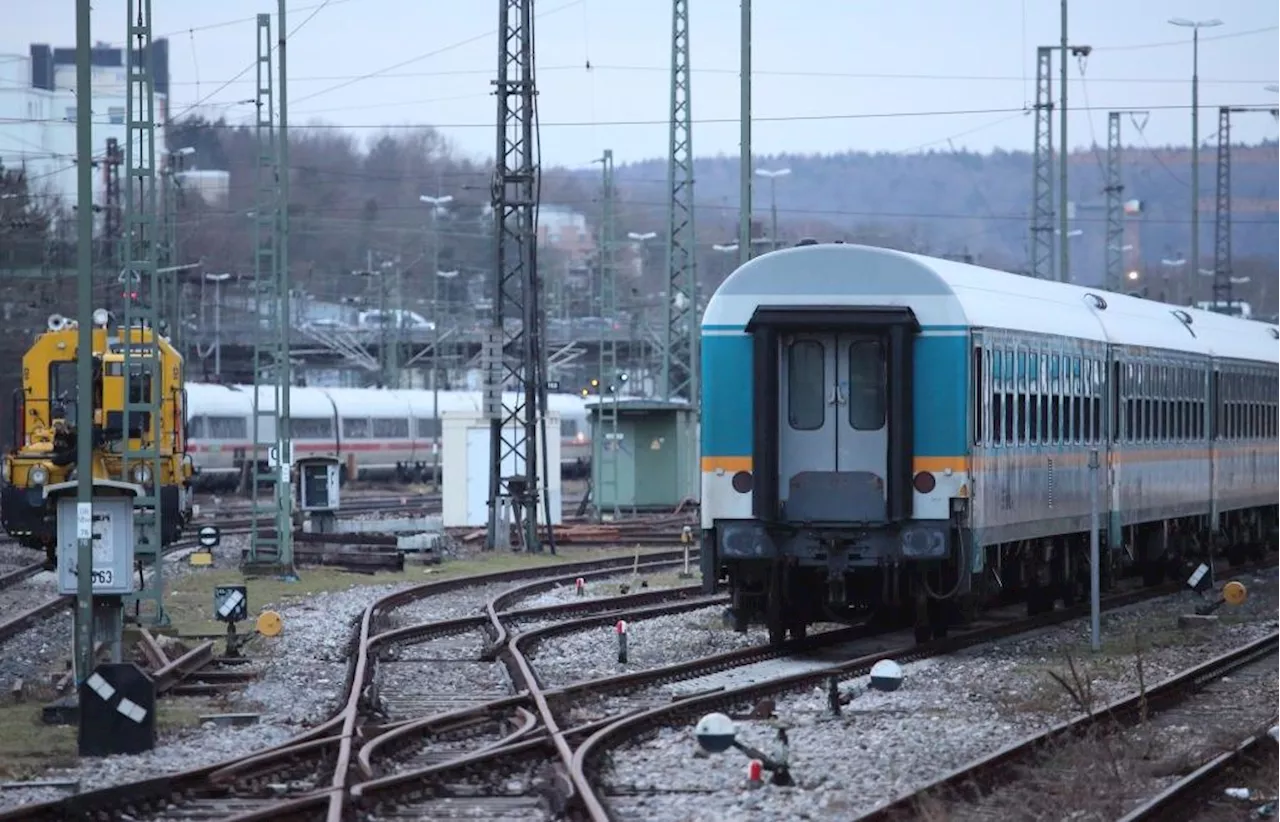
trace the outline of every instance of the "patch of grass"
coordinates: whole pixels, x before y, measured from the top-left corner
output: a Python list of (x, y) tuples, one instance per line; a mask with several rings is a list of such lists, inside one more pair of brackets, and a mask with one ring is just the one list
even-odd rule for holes
[[(76, 726), (45, 725), (41, 719), (42, 706), (55, 696), (50, 692), (32, 693), (27, 702), (0, 705), (0, 779), (15, 780), (34, 778), (50, 768), (71, 767), (78, 763)], [(179, 697), (160, 699), (157, 713), (157, 730), (159, 734), (199, 726), (199, 716), (219, 712), (217, 706), (207, 698)]]
[[(528, 554), (505, 551), (479, 553), (457, 560), (447, 559), (439, 565), (406, 564), (404, 571), (362, 574), (326, 567), (307, 567), (299, 570), (299, 581), (291, 582), (273, 577), (246, 577), (235, 567), (200, 568), (169, 582), (165, 605), (174, 629), (183, 634), (223, 634), (226, 626), (212, 618), (214, 588), (220, 585), (239, 584), (246, 585), (251, 617), (267, 609), (279, 609), (323, 593), (346, 590), (355, 586), (413, 583), (421, 584), (468, 576), (529, 568), (548, 567), (620, 556), (635, 556), (635, 550), (593, 548), (564, 550), (557, 554)], [(648, 554), (668, 550), (663, 548), (645, 548), (640, 550), (641, 561)]]
[(74, 727), (44, 725), (40, 719), (42, 703), (25, 702), (0, 706), (0, 778), (11, 780), (33, 778), (48, 768), (74, 766), (77, 760), (77, 732)]

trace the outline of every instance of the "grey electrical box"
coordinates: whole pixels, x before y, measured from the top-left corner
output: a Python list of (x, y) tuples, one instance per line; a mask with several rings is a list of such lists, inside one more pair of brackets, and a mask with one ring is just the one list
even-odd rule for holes
[(329, 459), (308, 459), (299, 463), (300, 478), (299, 487), (299, 508), (305, 512), (323, 512), (336, 511), (339, 507), (340, 466), (338, 461)]
[(134, 562), (134, 500), (128, 495), (95, 497), (91, 505), (80, 506), (73, 494), (57, 499), (57, 553), (59, 594), (74, 595), (78, 589), (78, 541), (81, 536), (91, 537), (93, 557), (91, 572), (93, 581), (92, 590), (95, 595), (126, 595), (134, 592), (133, 570)]

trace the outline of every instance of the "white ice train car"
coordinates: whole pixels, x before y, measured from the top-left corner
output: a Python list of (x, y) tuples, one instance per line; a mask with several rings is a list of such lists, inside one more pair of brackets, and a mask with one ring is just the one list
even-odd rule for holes
[[(418, 480), (435, 474), (441, 426), (435, 403), (435, 391), (294, 387), (290, 393), (290, 417), (295, 459), (311, 456), (335, 456), (342, 466), (343, 479), (377, 480), (381, 479)], [(253, 450), (265, 464), (268, 445), (276, 439), (273, 425), (274, 391), (263, 389), (257, 438), (259, 448), (253, 449), (253, 386), (188, 383), (189, 448), (197, 473), (194, 486), (204, 489), (236, 485)], [(553, 394), (548, 397), (549, 409), (560, 416), (562, 474), (569, 477), (584, 476), (589, 469), (591, 445), (589, 424), (583, 400), (575, 395)], [(482, 392), (439, 391), (439, 412), (480, 412)]]

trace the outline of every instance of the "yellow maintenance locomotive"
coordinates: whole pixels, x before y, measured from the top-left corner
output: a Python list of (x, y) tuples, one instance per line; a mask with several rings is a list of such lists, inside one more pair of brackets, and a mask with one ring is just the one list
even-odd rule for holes
[[(111, 328), (111, 316), (101, 309), (94, 313), (93, 344), (93, 479), (124, 481), (151, 488), (158, 481), (162, 545), (174, 542), (190, 519), (192, 463), (187, 454), (183, 358), (162, 334), (156, 343), (160, 361), (157, 368), (135, 368), (132, 377), (126, 380), (124, 346), (131, 345), (131, 362), (138, 363), (151, 355), (152, 330), (148, 328)], [(56, 560), (56, 500), (46, 499), (45, 488), (77, 479), (77, 366), (78, 324), (54, 314), (23, 358), (22, 384), (14, 399), (13, 446), (3, 459), (3, 482), (0, 486), (0, 523), (11, 537), (26, 547), (45, 551), (51, 567)], [(153, 477), (152, 461), (129, 461), (129, 476), (124, 476), (124, 452), (149, 448), (158, 441), (161, 476)], [(123, 430), (126, 398), (135, 403), (159, 400), (159, 418), (149, 420), (150, 414), (131, 414), (129, 433)]]

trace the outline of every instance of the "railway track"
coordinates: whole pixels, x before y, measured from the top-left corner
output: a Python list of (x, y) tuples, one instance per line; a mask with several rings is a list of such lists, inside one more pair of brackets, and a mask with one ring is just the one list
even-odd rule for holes
[[(0, 612), (7, 616), (0, 624), (0, 642), (9, 639), (48, 616), (59, 611), (66, 604), (62, 598), (45, 598), (38, 592), (27, 589), (22, 585), (45, 569), (42, 562), (36, 562), (6, 572), (0, 578)], [(40, 600), (34, 606), (30, 604), (33, 595)]]
[[(1242, 694), (1254, 694), (1245, 684), (1275, 678), (1280, 636), (1274, 633), (1196, 666), (1130, 696), (1102, 705), (1093, 705), (1078, 689), (1087, 683), (1067, 684), (1083, 713), (944, 776), (933, 783), (860, 818), (865, 822), (897, 822), (935, 813), (955, 822), (1016, 818), (1050, 809), (1072, 809), (1101, 818), (1118, 818), (1147, 785), (1164, 777), (1163, 771), (1185, 768), (1193, 752), (1179, 752), (1177, 738), (1191, 732), (1200, 740), (1235, 721), (1254, 731), (1275, 725), (1275, 695), (1242, 701)], [(1152, 801), (1135, 819), (1162, 819), (1174, 800), (1205, 781), (1198, 778), (1172, 794)], [(1120, 740), (1121, 730), (1138, 727), (1142, 738)]]
[[(472, 586), (529, 579), (539, 573), (505, 574), (437, 583), (391, 594), (366, 609), (353, 648), (347, 702), (333, 718), (282, 746), (219, 766), (98, 791), (1, 816), (0, 820), (74, 818), (87, 812), (126, 808), (134, 820), (180, 804), (183, 817), (229, 818), (237, 822), (273, 819), (338, 820), (353, 810), (382, 817), (429, 819), (438, 812), (490, 819), (538, 819), (570, 808), (597, 822), (609, 819), (610, 796), (596, 795), (601, 758), (612, 749), (655, 728), (683, 722), (711, 710), (746, 707), (763, 697), (865, 675), (876, 661), (890, 656), (902, 662), (955, 651), (1076, 618), (1086, 613), (1084, 607), (987, 624), (928, 646), (914, 646), (906, 632), (889, 637), (867, 627), (840, 628), (774, 647), (759, 646), (547, 688), (535, 672), (537, 645), (557, 634), (670, 612), (722, 604), (724, 600), (681, 588), (522, 609), (513, 607), (520, 599), (585, 574), (600, 578), (626, 571), (631, 557), (615, 561), (542, 570), (543, 578), (491, 596), (482, 615), (393, 627), (395, 610), (429, 596)], [(457, 702), (395, 706), (397, 686), (379, 682), (379, 669), (412, 661), (394, 648), (425, 648), (421, 662), (500, 665), (508, 674), (507, 694), (480, 690)], [(1103, 602), (1107, 611), (1180, 590), (1173, 584), (1112, 595)], [(773, 660), (789, 671), (762, 670), (759, 681), (736, 685), (728, 678), (710, 686), (697, 678), (732, 673), (755, 664), (767, 669)], [(647, 564), (678, 563), (680, 555), (647, 555)]]
[[(369, 642), (380, 634), (396, 609), (429, 597), (493, 583), (521, 583), (543, 576), (545, 585), (562, 584), (568, 575), (604, 572), (617, 575), (634, 569), (634, 555), (460, 578), (425, 584), (396, 592), (368, 606), (361, 620), (351, 657), (347, 700), (335, 716), (284, 744), (252, 756), (210, 766), (79, 794), (60, 801), (32, 805), (0, 814), (0, 820), (34, 819), (53, 820), (102, 818), (102, 814), (127, 814), (130, 818), (163, 817), (181, 804), (183, 814), (221, 819), (239, 812), (251, 815), (264, 810), (268, 816), (295, 803), (308, 803), (333, 791), (325, 782), (330, 776), (345, 785), (346, 773), (353, 763), (354, 743), (365, 739), (364, 722), (378, 645)], [(680, 552), (646, 555), (646, 561), (675, 563), (683, 558)], [(571, 608), (602, 607), (598, 600), (571, 603)], [(304, 794), (301, 798), (281, 804), (279, 797), (292, 791)], [(416, 631), (449, 630), (449, 627), (414, 626)], [(307, 794), (310, 784), (318, 794)]]

